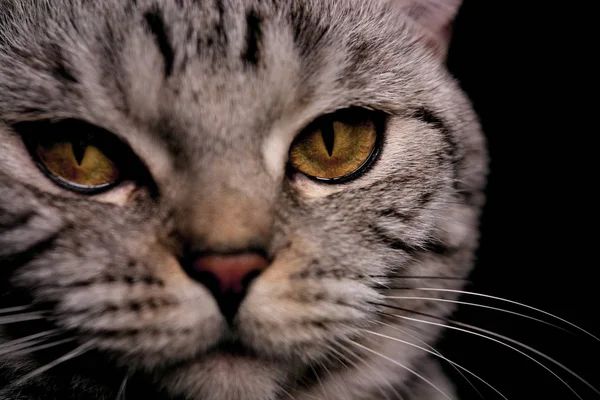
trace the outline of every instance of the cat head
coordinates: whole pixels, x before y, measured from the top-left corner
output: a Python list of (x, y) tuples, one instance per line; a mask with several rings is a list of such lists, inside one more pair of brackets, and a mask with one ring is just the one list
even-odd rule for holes
[[(423, 293), (400, 289), (432, 286), (457, 289), (470, 269), (486, 167), (482, 136), (470, 104), (443, 66), (448, 27), (458, 6), (458, 1), (173, 1), (17, 2), (0, 1), (0, 259), (7, 302), (28, 301), (50, 327), (77, 343), (63, 352), (83, 346), (128, 376), (141, 376), (172, 397), (219, 399), (274, 399), (288, 391), (298, 394), (322, 389), (348, 399), (335, 388), (344, 377), (373, 375), (350, 383), (351, 393), (365, 392), (387, 380), (402, 382), (409, 374), (396, 364), (413, 364), (422, 355), (414, 349), (370, 335), (413, 325), (397, 316), (415, 316), (403, 308), (443, 317), (453, 309), (446, 303), (389, 298)], [(33, 354), (4, 356), (11, 374), (24, 375), (41, 362)], [(41, 328), (2, 327), (5, 342)], [(419, 338), (431, 343), (438, 335), (436, 327), (419, 326)], [(369, 370), (342, 362), (351, 352), (361, 355)], [(331, 372), (318, 383), (314, 376), (326, 367)], [(374, 354), (388, 354), (396, 365)]]

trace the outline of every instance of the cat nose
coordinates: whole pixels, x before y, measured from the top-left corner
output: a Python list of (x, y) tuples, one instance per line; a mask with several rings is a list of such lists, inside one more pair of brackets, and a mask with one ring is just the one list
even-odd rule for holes
[(230, 324), (236, 314), (240, 304), (245, 297), (249, 284), (268, 266), (268, 261), (262, 254), (255, 252), (247, 252), (234, 254), (205, 253), (196, 258), (193, 262), (190, 269), (190, 275), (209, 289), (215, 298), (223, 315)]

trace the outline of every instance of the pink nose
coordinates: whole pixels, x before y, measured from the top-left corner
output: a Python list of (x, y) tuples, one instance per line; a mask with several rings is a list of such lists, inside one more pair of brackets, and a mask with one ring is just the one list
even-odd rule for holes
[(268, 261), (262, 254), (247, 252), (249, 253), (231, 254), (223, 254), (213, 253), (201, 255), (192, 263), (191, 268), (190, 275), (210, 290), (217, 302), (222, 313), (230, 324), (231, 323), (246, 293), (248, 287), (252, 280), (258, 276), (268, 265)]
[(255, 278), (267, 265), (267, 259), (258, 253), (244, 253), (242, 254), (227, 255), (215, 254), (203, 255), (194, 261), (194, 269), (198, 272), (211, 274), (218, 280), (220, 293), (240, 293), (244, 292), (251, 279)]

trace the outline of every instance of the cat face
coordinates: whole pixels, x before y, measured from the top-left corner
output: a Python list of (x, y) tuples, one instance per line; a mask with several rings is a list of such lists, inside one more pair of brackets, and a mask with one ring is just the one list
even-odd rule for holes
[[(452, 309), (445, 303), (390, 299), (400, 287), (428, 287), (427, 276), (464, 278), (470, 269), (485, 170), (485, 155), (478, 124), (465, 97), (443, 67), (445, 29), (456, 7), (439, 8), (437, 2), (317, 1), (105, 1), (97, 2), (60, 1), (50, 6), (34, 1), (26, 7), (11, 1), (0, 1), (0, 257), (7, 302), (27, 301), (44, 313), (44, 321), (77, 343), (60, 348), (66, 353), (81, 346), (128, 376), (139, 376), (169, 398), (230, 399), (276, 399), (289, 393), (294, 399), (326, 392), (329, 398), (365, 398), (384, 383), (401, 391), (410, 373), (399, 365), (418, 364), (423, 352), (367, 333), (385, 334), (415, 324), (391, 315), (414, 316), (400, 308), (446, 316)], [(103, 158), (82, 152), (77, 168), (65, 167), (60, 143), (74, 144), (91, 136), (105, 144), (97, 146)], [(35, 354), (6, 354), (6, 367), (20, 377), (42, 365)], [(78, 174), (94, 162), (115, 173), (92, 178)], [(418, 337), (429, 343), (438, 336), (435, 327), (419, 325)], [(435, 287), (461, 288), (461, 280), (441, 280)], [(5, 342), (17, 338), (13, 327), (0, 327)], [(368, 370), (346, 360), (359, 354)], [(394, 364), (375, 353), (394, 358)]]

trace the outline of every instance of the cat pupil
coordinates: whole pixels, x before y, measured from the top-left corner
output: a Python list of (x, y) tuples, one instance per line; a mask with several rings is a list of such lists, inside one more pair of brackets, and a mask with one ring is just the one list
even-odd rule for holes
[(334, 146), (335, 132), (334, 134), (333, 122), (328, 122), (326, 123), (325, 123), (321, 130), (322, 138), (329, 156), (331, 157), (333, 152)]
[(81, 139), (77, 141), (73, 141), (71, 144), (73, 153), (78, 165), (81, 165), (86, 150), (88, 146), (88, 142), (86, 137), (86, 139)]

